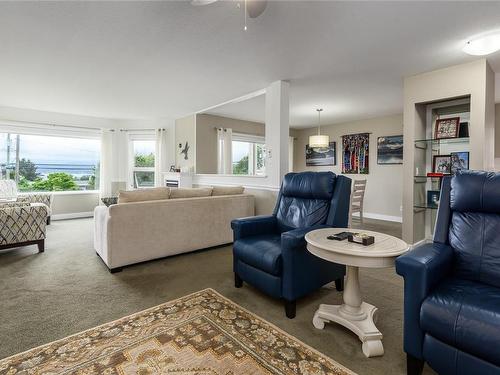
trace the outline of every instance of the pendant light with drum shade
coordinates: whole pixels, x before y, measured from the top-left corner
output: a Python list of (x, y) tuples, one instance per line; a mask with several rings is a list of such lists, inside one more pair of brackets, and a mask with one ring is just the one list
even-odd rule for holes
[(320, 129), (321, 127), (321, 113), (324, 109), (315, 109), (318, 113), (318, 133), (317, 135), (313, 135), (309, 137), (309, 147), (312, 148), (322, 148), (329, 147), (329, 136), (327, 135), (321, 135)]

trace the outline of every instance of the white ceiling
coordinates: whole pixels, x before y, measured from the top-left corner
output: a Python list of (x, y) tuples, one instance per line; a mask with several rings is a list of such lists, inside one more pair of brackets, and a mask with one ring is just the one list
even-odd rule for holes
[[(500, 28), (500, 2), (299, 2), (271, 1), (263, 15), (249, 22), (249, 31), (243, 32), (243, 15), (234, 2), (217, 2), (211, 5), (194, 7), (187, 2), (0, 2), (0, 105), (111, 118), (177, 118), (265, 87), (273, 81), (281, 79), (290, 81), (291, 124), (298, 127), (316, 125), (315, 107), (322, 106), (324, 123), (333, 123), (402, 112), (402, 77), (472, 60), (461, 51), (462, 43), (472, 35)], [(494, 70), (500, 73), (500, 52), (489, 57)]]

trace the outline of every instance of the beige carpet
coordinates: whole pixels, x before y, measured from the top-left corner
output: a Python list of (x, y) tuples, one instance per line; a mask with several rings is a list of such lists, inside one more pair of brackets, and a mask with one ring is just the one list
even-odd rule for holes
[[(55, 221), (49, 228), (45, 254), (37, 254), (35, 246), (0, 253), (0, 358), (4, 358), (126, 316), (206, 288), (212, 288), (231, 300), (357, 373), (370, 375), (405, 374), (405, 355), (402, 348), (402, 335), (403, 305), (402, 280), (393, 269), (360, 269), (360, 278), (364, 300), (379, 307), (378, 328), (382, 331), (385, 354), (381, 357), (366, 358), (361, 351), (361, 343), (353, 333), (336, 324), (328, 324), (321, 332), (312, 326), (312, 316), (321, 303), (340, 304), (343, 296), (332, 286), (328, 286), (298, 301), (296, 319), (286, 319), (281, 301), (268, 297), (246, 283), (242, 289), (235, 289), (233, 279), (231, 245), (154, 261), (127, 268), (122, 273), (110, 274), (95, 253), (92, 242), (92, 219)], [(402, 225), (366, 220), (365, 228), (400, 235)]]
[(305, 375), (350, 375), (354, 373), (276, 327), (225, 298), (211, 288), (201, 291), (40, 347), (28, 351), (0, 361), (0, 374), (76, 374), (81, 375), (100, 374), (141, 375), (158, 374), (201, 375), (205, 374), (236, 375), (298, 374)]

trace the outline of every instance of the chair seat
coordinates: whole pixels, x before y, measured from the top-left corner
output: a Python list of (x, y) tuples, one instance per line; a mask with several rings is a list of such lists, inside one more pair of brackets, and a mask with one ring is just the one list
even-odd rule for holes
[(432, 336), (463, 351), (500, 366), (500, 288), (495, 287), (484, 284), (457, 278), (450, 278), (445, 281), (425, 299), (422, 305), (420, 317), (421, 328)]
[(273, 275), (278, 276), (281, 274), (282, 267), (281, 246), (281, 234), (269, 234), (243, 238), (234, 242), (233, 251), (235, 258), (249, 265)]

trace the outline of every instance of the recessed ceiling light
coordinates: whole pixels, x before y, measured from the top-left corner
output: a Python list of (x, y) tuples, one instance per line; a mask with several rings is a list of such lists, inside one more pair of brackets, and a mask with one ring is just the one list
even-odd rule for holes
[(470, 55), (478, 56), (487, 55), (495, 52), (500, 50), (500, 32), (490, 34), (476, 38), (468, 41), (462, 50), (466, 53)]

